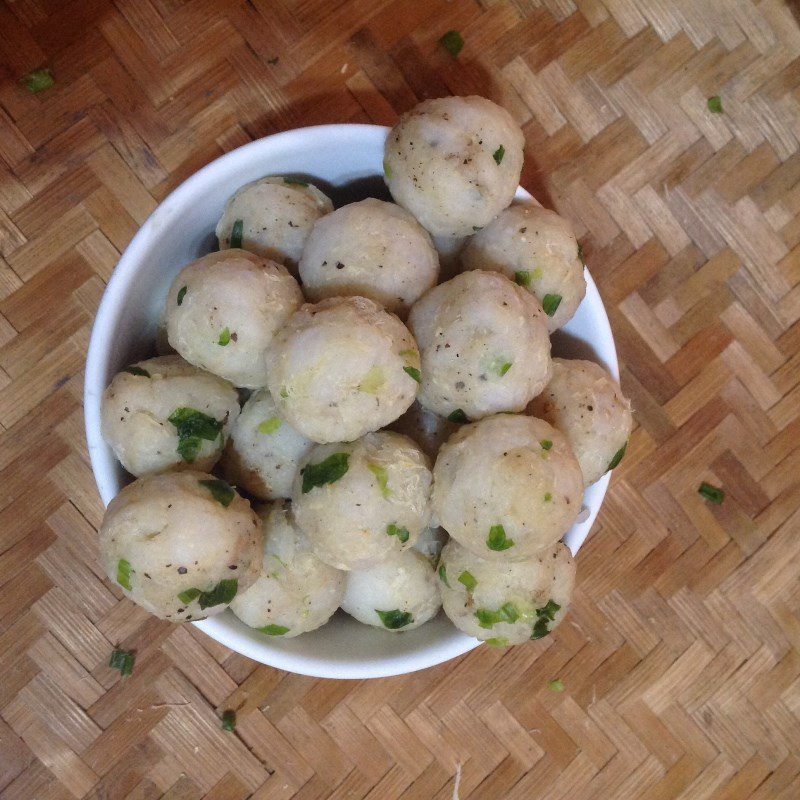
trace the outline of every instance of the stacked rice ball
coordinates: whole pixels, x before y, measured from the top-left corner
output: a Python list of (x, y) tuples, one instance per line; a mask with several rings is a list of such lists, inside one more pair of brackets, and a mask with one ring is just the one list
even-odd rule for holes
[[(500, 646), (544, 637), (565, 617), (575, 580), (575, 561), (561, 540), (580, 514), (584, 488), (620, 462), (631, 428), (630, 406), (609, 374), (594, 363), (551, 358), (549, 334), (569, 321), (584, 296), (585, 282), (579, 247), (568, 221), (535, 205), (512, 204), (523, 163), (523, 133), (506, 111), (480, 96), (425, 101), (401, 118), (387, 139), (383, 174), (396, 204), (370, 199), (338, 208), (314, 185), (287, 177), (267, 177), (245, 186), (229, 200), (216, 231), (221, 249), (181, 269), (166, 298), (164, 331), (173, 354), (138, 362), (114, 377), (103, 398), (103, 436), (135, 479), (109, 506), (100, 533), (107, 573), (131, 599), (159, 617), (176, 621), (201, 619), (230, 608), (245, 624), (268, 636), (290, 638), (323, 625), (339, 607), (361, 622), (391, 632), (409, 631), (443, 611), (462, 632)], [(450, 254), (448, 271), (455, 276), (441, 283), (438, 251)]]

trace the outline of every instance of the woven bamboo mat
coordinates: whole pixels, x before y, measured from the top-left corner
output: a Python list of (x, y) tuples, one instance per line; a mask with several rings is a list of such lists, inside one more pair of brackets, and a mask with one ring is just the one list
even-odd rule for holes
[[(0, 9), (0, 793), (8, 800), (85, 798), (442, 799), (624, 798), (726, 800), (800, 797), (800, 112), (800, 33), (797, 6), (777, 0), (352, 0), (8, 0)], [(192, 629), (162, 624), (122, 599), (98, 567), (94, 533), (103, 513), (87, 460), (81, 413), (82, 369), (93, 313), (120, 252), (159, 200), (199, 167), (227, 150), (274, 131), (321, 122), (390, 123), (422, 97), (479, 92), (503, 103), (523, 125), (528, 140), (524, 186), (574, 220), (609, 310), (623, 364), (623, 383), (636, 408), (637, 430), (579, 564), (579, 587), (571, 620), (545, 641), (506, 652), (483, 647), (456, 661), (408, 677), (353, 683), (309, 679), (258, 666)], [(115, 644), (137, 650), (135, 673), (124, 681), (106, 665)], [(28, 93), (18, 78), (42, 66), (51, 68), (56, 86), (39, 94)], [(459, 29), (467, 44), (457, 61), (436, 43), (448, 29)], [(695, 492), (702, 479), (725, 488), (725, 504), (709, 506)], [(239, 709), (236, 734), (221, 731), (219, 716), (226, 707)], [(723, 114), (709, 113), (707, 98), (721, 97)]]

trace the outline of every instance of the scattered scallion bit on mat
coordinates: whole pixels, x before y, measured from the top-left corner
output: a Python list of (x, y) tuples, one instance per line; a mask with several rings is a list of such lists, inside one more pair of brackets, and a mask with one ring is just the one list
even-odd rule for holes
[(121, 559), (118, 561), (117, 572), (117, 583), (123, 588), (129, 591), (132, 589), (130, 580), (131, 568), (130, 562), (125, 559)]
[(623, 458), (625, 454), (627, 447), (627, 441), (617, 452), (612, 459), (608, 466), (606, 471), (610, 471), (617, 467)]
[(224, 731), (234, 732), (236, 727), (236, 715), (235, 711), (229, 709), (223, 712), (221, 726)]
[(720, 505), (723, 503), (725, 496), (725, 492), (721, 489), (707, 483), (703, 481), (698, 489), (698, 493), (705, 499), (715, 504)]
[(55, 85), (55, 81), (49, 68), (42, 68), (31, 72), (27, 74), (20, 79), (27, 90), (32, 94), (36, 94), (51, 88)]
[(126, 368), (122, 371), (135, 376), (140, 376), (148, 378), (152, 377), (147, 370), (137, 366), (133, 365)]
[(442, 46), (448, 51), (453, 58), (457, 58), (462, 50), (464, 45), (464, 41), (462, 36), (457, 30), (450, 30), (443, 35), (439, 41)]
[(714, 114), (722, 114), (723, 112), (722, 104), (720, 96), (716, 95), (708, 98), (707, 103), (707, 107), (709, 111)]
[(564, 686), (563, 682), (559, 679), (551, 680), (548, 685), (551, 691), (559, 693), (564, 691)]
[(345, 475), (349, 468), (349, 453), (342, 452), (333, 454), (317, 464), (309, 464), (301, 469), (302, 480), (302, 494), (307, 493), (316, 487), (335, 482)]
[(458, 582), (462, 584), (469, 592), (473, 591), (477, 585), (477, 581), (473, 575), (468, 571), (464, 570), (458, 577)]
[(407, 542), (410, 536), (409, 532), (406, 528), (398, 526), (394, 524), (389, 524), (387, 527), (387, 535), (392, 536), (397, 536), (401, 543)]
[(135, 657), (134, 652), (115, 649), (111, 655), (109, 662), (110, 668), (119, 670), (122, 676), (127, 676), (132, 674), (135, 661)]
[(230, 343), (231, 339), (231, 333), (229, 328), (225, 327), (220, 333), (218, 341), (218, 345), (222, 346), (226, 346)]
[(241, 248), (243, 239), (243, 220), (238, 219), (233, 223), (230, 239), (230, 248)]
[(215, 500), (225, 507), (229, 507), (235, 496), (235, 493), (232, 487), (227, 483), (220, 479), (199, 480), (200, 485), (208, 489)]
[(414, 367), (404, 366), (403, 369), (410, 377), (418, 383), (421, 383), (421, 374), (420, 370)]
[(548, 316), (551, 317), (555, 314), (562, 300), (562, 296), (557, 294), (546, 294), (542, 302), (543, 309)]
[(292, 178), (284, 177), (284, 183), (288, 185), (294, 185), (302, 187), (308, 187), (309, 184), (307, 182)]
[(501, 144), (498, 148), (493, 154), (493, 157), (498, 167), (501, 163), (505, 154), (505, 147)]
[(278, 431), (282, 425), (281, 419), (277, 417), (272, 417), (259, 424), (257, 429), (260, 433), (269, 435)]
[(469, 421), (465, 413), (462, 409), (456, 409), (450, 413), (447, 418), (450, 421), (456, 423), (465, 423)]
[(387, 629), (396, 630), (401, 628), (413, 622), (413, 615), (409, 612), (402, 612), (398, 609), (383, 611), (374, 609), (380, 618), (382, 623)]
[(179, 291), (177, 295), (177, 306), (181, 306), (185, 296), (187, 292), (187, 286), (183, 286)]
[(275, 624), (269, 624), (269, 625), (255, 629), (269, 636), (281, 636), (289, 632), (290, 629), (287, 627)]
[(391, 495), (391, 491), (388, 486), (388, 472), (386, 468), (382, 466), (373, 463), (369, 463), (368, 466), (369, 471), (373, 473), (377, 480), (379, 488), (383, 497), (387, 500)]
[(440, 564), (438, 568), (438, 574), (441, 581), (449, 588), (451, 588), (446, 572), (446, 568), (444, 564)]
[(513, 540), (507, 538), (503, 525), (498, 524), (491, 527), (489, 535), (486, 541), (488, 548), (494, 551), (503, 551), (511, 548), (514, 544)]

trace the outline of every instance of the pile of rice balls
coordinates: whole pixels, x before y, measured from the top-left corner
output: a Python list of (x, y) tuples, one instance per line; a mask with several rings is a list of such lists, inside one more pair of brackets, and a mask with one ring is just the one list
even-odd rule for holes
[[(414, 629), (443, 611), (460, 631), (500, 647), (538, 639), (555, 629), (568, 610), (575, 581), (575, 561), (562, 539), (581, 513), (584, 488), (620, 462), (632, 428), (631, 408), (609, 373), (592, 362), (551, 358), (550, 334), (571, 319), (586, 292), (580, 247), (567, 220), (534, 204), (512, 203), (523, 166), (523, 132), (506, 111), (482, 97), (451, 97), (423, 102), (401, 117), (386, 139), (384, 177), (395, 203), (368, 199), (338, 208), (316, 186), (288, 176), (266, 177), (244, 186), (228, 201), (216, 230), (220, 249), (182, 268), (166, 297), (161, 355), (129, 366), (114, 377), (104, 395), (101, 432), (125, 469), (136, 478), (109, 504), (100, 533), (104, 568), (129, 598), (158, 617), (176, 622), (203, 619), (229, 608), (241, 621), (266, 636), (290, 638), (323, 626), (339, 607), (364, 624), (394, 633)], [(444, 263), (452, 278), (439, 283)]]

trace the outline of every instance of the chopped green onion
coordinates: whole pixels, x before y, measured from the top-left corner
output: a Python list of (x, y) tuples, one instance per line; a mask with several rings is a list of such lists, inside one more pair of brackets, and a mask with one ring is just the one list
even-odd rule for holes
[(235, 711), (229, 709), (223, 712), (221, 725), (222, 729), (230, 732), (234, 732), (236, 727), (236, 715)]
[(233, 223), (230, 239), (230, 248), (241, 248), (243, 239), (243, 220), (238, 219)]
[(477, 585), (477, 581), (473, 575), (468, 571), (464, 570), (458, 577), (458, 582), (465, 586), (466, 590), (471, 592), (475, 589)]
[(257, 628), (258, 631), (271, 636), (281, 636), (289, 632), (290, 629), (287, 627), (275, 624), (269, 624), (269, 625), (262, 627)]
[(512, 367), (513, 363), (511, 362), (507, 362), (502, 365), (500, 369), (499, 374), (501, 377), (505, 375), (509, 370)]
[(459, 32), (455, 30), (450, 30), (443, 35), (439, 41), (446, 50), (455, 58), (457, 58), (463, 48), (464, 44), (463, 38)]
[(551, 680), (548, 685), (551, 691), (558, 692), (564, 692), (564, 686), (563, 682), (559, 679)]
[(552, 495), (550, 492), (546, 492), (544, 496), (544, 502), (551, 502), (552, 500)]
[(301, 470), (302, 480), (302, 494), (307, 493), (316, 487), (320, 487), (337, 481), (346, 474), (349, 468), (349, 452), (340, 452), (333, 454), (317, 464), (308, 464)]
[(400, 527), (394, 524), (389, 524), (387, 527), (387, 535), (392, 536), (397, 536), (401, 543), (404, 543), (408, 541), (410, 535), (408, 530), (404, 527)]
[(409, 612), (402, 612), (398, 609), (387, 611), (383, 611), (375, 609), (380, 618), (382, 623), (387, 629), (396, 630), (405, 626), (413, 622), (413, 615)]
[(404, 358), (419, 358), (419, 351), (413, 348), (405, 350), (399, 352), (399, 355)]
[(140, 376), (148, 378), (152, 378), (151, 377), (150, 373), (146, 370), (140, 367), (134, 365), (127, 367), (122, 371), (135, 376)]
[(451, 588), (446, 572), (446, 568), (444, 564), (440, 564), (438, 568), (438, 574), (442, 582), (449, 588)]
[(282, 425), (281, 419), (277, 417), (272, 417), (259, 424), (257, 429), (260, 433), (269, 435), (278, 431)]
[(176, 427), (179, 440), (177, 450), (182, 459), (190, 463), (195, 460), (202, 445), (202, 440), (213, 441), (221, 434), (223, 423), (195, 409), (184, 407), (177, 409), (168, 417), (168, 421)]
[(530, 287), (531, 283), (531, 271), (515, 271), (515, 282), (519, 285), (525, 287)]
[(509, 643), (507, 638), (503, 637), (494, 637), (485, 640), (485, 642), (488, 646), (495, 647), (503, 648), (508, 647)]
[(20, 79), (30, 93), (35, 94), (46, 90), (54, 86), (55, 82), (50, 69), (48, 68), (44, 68), (30, 72)]
[(225, 507), (229, 507), (235, 496), (235, 490), (227, 483), (220, 479), (199, 480), (200, 485), (206, 487), (211, 493), (215, 500)]
[(223, 579), (209, 591), (202, 591), (196, 588), (190, 588), (178, 594), (178, 598), (182, 603), (187, 604), (199, 598), (200, 608), (203, 609), (221, 604), (229, 604), (236, 596), (238, 589), (238, 579)]
[(725, 492), (721, 489), (707, 483), (703, 482), (698, 489), (698, 493), (705, 499), (715, 504), (719, 505), (723, 503), (725, 496)]
[(554, 621), (556, 613), (561, 609), (561, 606), (550, 599), (543, 607), (536, 609), (537, 619), (532, 631), (531, 639), (535, 640), (547, 635), (550, 631), (548, 623)]
[(447, 419), (452, 422), (457, 423), (465, 423), (469, 421), (465, 413), (462, 409), (456, 409), (448, 415)]
[(181, 592), (177, 596), (180, 601), (185, 604), (189, 604), (199, 597), (202, 593), (200, 589), (194, 588), (190, 588)]
[(420, 370), (414, 367), (404, 366), (403, 369), (410, 377), (418, 383), (421, 383), (421, 375)]
[(358, 387), (359, 391), (370, 394), (375, 395), (385, 383), (385, 377), (382, 368), (376, 365), (369, 370), (364, 377)]
[(541, 440), (540, 442), (540, 446), (541, 446), (543, 450), (548, 451), (552, 449), (553, 443), (551, 440)]
[(225, 327), (221, 333), (218, 340), (218, 344), (221, 346), (226, 346), (230, 343), (231, 339), (231, 333), (228, 327)]
[(496, 611), (485, 609), (480, 609), (476, 610), (475, 615), (479, 622), (479, 626), (483, 628), (490, 628), (499, 623), (515, 623), (519, 618), (519, 613), (515, 605), (510, 602), (506, 602)]
[(501, 144), (497, 150), (493, 153), (493, 157), (497, 165), (500, 165), (503, 159), (505, 152), (505, 147)]
[(179, 291), (177, 295), (177, 306), (181, 306), (185, 296), (187, 292), (187, 286), (183, 286)]
[(119, 559), (117, 567), (117, 583), (123, 588), (131, 592), (131, 581), (130, 583), (131, 565), (126, 559)]
[(119, 670), (122, 676), (132, 675), (135, 659), (134, 652), (115, 649), (111, 655), (109, 662), (110, 668)]
[(489, 535), (486, 541), (488, 548), (494, 551), (503, 551), (508, 549), (514, 545), (513, 539), (507, 539), (503, 525), (498, 525), (491, 526)]
[(723, 112), (721, 98), (717, 95), (710, 97), (707, 101), (707, 107), (710, 112), (716, 114), (722, 114)]
[(623, 458), (626, 452), (627, 446), (627, 441), (617, 452), (612, 459), (608, 466), (606, 471), (610, 471), (617, 467)]
[(546, 294), (542, 302), (542, 306), (547, 316), (552, 317), (556, 312), (562, 300), (562, 296), (557, 294)]
[(308, 183), (297, 179), (284, 177), (284, 183), (288, 185), (296, 185), (302, 187), (308, 187), (309, 185)]
[(389, 476), (386, 468), (377, 464), (369, 463), (368, 468), (376, 477), (382, 496), (387, 499), (391, 496), (391, 491), (388, 486), (388, 480)]
[(383, 162), (384, 175), (386, 179), (391, 179), (392, 175), (392, 171), (390, 165), (385, 159)]

